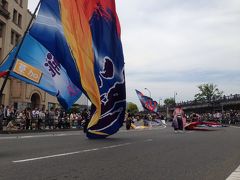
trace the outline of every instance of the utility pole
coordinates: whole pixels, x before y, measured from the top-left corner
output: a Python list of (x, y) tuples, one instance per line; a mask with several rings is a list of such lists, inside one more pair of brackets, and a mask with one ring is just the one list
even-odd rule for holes
[(174, 101), (176, 105), (176, 100), (177, 92), (174, 91)]
[(14, 56), (14, 58), (8, 70), (8, 72), (3, 82), (2, 86), (0, 90), (0, 102), (2, 102), (3, 92), (6, 85), (8, 79), (10, 75), (10, 71), (12, 70), (17, 58), (19, 52), (23, 44), (25, 38), (32, 23), (34, 19), (38, 9), (41, 3), (41, 0), (40, 0), (34, 12), (28, 25), (20, 42), (18, 47), (17, 48), (16, 52)]

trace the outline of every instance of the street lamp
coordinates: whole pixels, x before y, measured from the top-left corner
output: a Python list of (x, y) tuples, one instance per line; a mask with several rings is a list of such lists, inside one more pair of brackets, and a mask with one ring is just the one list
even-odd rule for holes
[(160, 103), (162, 99), (163, 98), (159, 98), (159, 107), (161, 103)]
[(176, 104), (176, 100), (177, 92), (174, 91), (174, 101)]
[(151, 91), (147, 88), (144, 89), (147, 90), (149, 92), (150, 96), (151, 99)]
[(159, 113), (160, 111), (161, 102), (162, 98), (159, 98), (159, 103), (158, 108), (159, 106)]

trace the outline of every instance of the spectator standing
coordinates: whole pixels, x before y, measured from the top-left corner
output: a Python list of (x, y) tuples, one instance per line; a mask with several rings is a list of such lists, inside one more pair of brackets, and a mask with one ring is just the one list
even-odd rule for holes
[(49, 112), (49, 129), (52, 129), (54, 124), (54, 119), (55, 115), (54, 108), (52, 107)]
[(8, 119), (7, 118), (7, 110), (9, 107), (10, 106), (5, 106), (4, 109), (4, 120)]
[(45, 113), (41, 110), (40, 109), (38, 116), (38, 122), (37, 127), (40, 131), (41, 129), (41, 127), (44, 120), (45, 123)]
[(7, 123), (13, 119), (14, 119), (14, 108), (12, 106), (8, 106), (7, 111), (7, 115), (6, 113), (7, 119)]
[(131, 127), (132, 120), (133, 116), (129, 110), (128, 111), (126, 117), (126, 128), (128, 131)]
[(87, 129), (89, 122), (90, 119), (89, 116), (87, 109), (85, 108), (82, 113), (82, 115), (81, 115), (84, 121), (84, 133), (88, 132), (87, 131)]
[(49, 118), (49, 112), (50, 111), (46, 110), (45, 115), (45, 129), (48, 125), (48, 129), (50, 125)]
[(17, 114), (17, 119), (19, 123), (19, 129), (23, 130), (24, 128), (25, 130), (26, 123), (26, 119), (24, 111), (22, 111)]
[(32, 122), (31, 109), (30, 108), (26, 108), (25, 111), (26, 125), (26, 130), (29, 130), (29, 128), (32, 129), (32, 124), (31, 126)]
[(0, 105), (0, 131), (4, 130), (3, 129), (3, 125), (4, 113), (4, 105)]
[(74, 125), (75, 118), (75, 114), (76, 113), (72, 112), (69, 117), (70, 125), (71, 129)]
[(58, 111), (58, 127), (59, 129), (64, 128), (64, 111), (61, 109), (62, 110)]

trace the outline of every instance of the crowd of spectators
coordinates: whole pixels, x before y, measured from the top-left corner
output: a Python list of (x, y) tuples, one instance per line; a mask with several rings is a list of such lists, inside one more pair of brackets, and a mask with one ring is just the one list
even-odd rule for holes
[(193, 114), (197, 114), (199, 116), (199, 120), (202, 121), (212, 121), (219, 122), (225, 124), (240, 125), (240, 110), (228, 110), (226, 111), (221, 111), (210, 113), (212, 112), (198, 113), (191, 113), (186, 115), (188, 121), (192, 121)]
[[(0, 131), (7, 130), (5, 131), (24, 130), (36, 130), (59, 129), (83, 128), (84, 124), (90, 117), (90, 112), (86, 109), (78, 113), (74, 112), (68, 113), (62, 109), (56, 108), (57, 109), (52, 108), (49, 110), (44, 111), (40, 109), (36, 108), (35, 109), (27, 108), (22, 111), (15, 110), (12, 106), (6, 106), (0, 105)], [(200, 121), (212, 121), (219, 122), (225, 124), (240, 125), (240, 110), (229, 110), (225, 111), (212, 112), (198, 113), (186, 113), (186, 118), (188, 122), (196, 121), (196, 115)], [(152, 113), (154, 114), (144, 113), (140, 113), (133, 115), (127, 115), (133, 119), (138, 121), (142, 119), (146, 119), (150, 120), (155, 119), (167, 120), (166, 114), (158, 114)], [(124, 121), (127, 122), (127, 119)]]
[(83, 128), (85, 122), (86, 122), (90, 115), (89, 116), (89, 111), (86, 109), (78, 113), (74, 112), (68, 113), (62, 109), (56, 108), (57, 109), (51, 108), (50, 110), (46, 110), (46, 111), (36, 108), (32, 109), (31, 108), (27, 108), (23, 111), (19, 111), (13, 108), (13, 106), (5, 106), (5, 108), (2, 104), (0, 107), (0, 131), (7, 130), (7, 131), (22, 130), (34, 130), (57, 129), (62, 129), (79, 128)]
[[(185, 113), (186, 120), (187, 122), (200, 121), (209, 121), (218, 122), (223, 124), (236, 125), (240, 125), (240, 109), (238, 110), (229, 110), (223, 111), (207, 112), (201, 113), (193, 112)], [(132, 118), (138, 120), (147, 119), (147, 120), (158, 119), (168, 121), (172, 121), (173, 119), (173, 115), (169, 112), (170, 113), (167, 119), (167, 113), (149, 113), (141, 112), (134, 115), (130, 115), (135, 118)]]

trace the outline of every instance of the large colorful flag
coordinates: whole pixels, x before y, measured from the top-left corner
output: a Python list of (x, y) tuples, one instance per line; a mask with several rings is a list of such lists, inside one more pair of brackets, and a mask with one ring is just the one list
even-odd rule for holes
[[(36, 86), (42, 89), (52, 95), (56, 96), (61, 105), (67, 110), (74, 102), (78, 100), (82, 93), (78, 87), (74, 85), (68, 76), (65, 69), (53, 55), (44, 47), (41, 44), (28, 34), (27, 34), (24, 40), (20, 50), (17, 56), (17, 60), (14, 64), (12, 71), (10, 71), (10, 76), (11, 76)], [(12, 51), (0, 67), (0, 71), (4, 71), (10, 68), (15, 56), (18, 46), (12, 50)]]
[(151, 98), (147, 96), (143, 95), (143, 93), (139, 92), (141, 91), (135, 90), (140, 101), (144, 109), (145, 109), (151, 112), (157, 112), (157, 107), (158, 103)]
[(120, 24), (116, 12), (114, 0), (41, 0), (40, 10), (36, 19), (29, 31), (29, 36), (41, 44), (57, 61), (66, 72), (70, 80), (77, 88), (77, 92), (81, 91), (89, 98), (92, 103), (91, 111), (92, 117), (88, 125), (87, 134), (88, 138), (100, 138), (108, 136), (117, 132), (122, 125), (124, 120), (126, 104), (125, 79), (124, 70), (124, 60), (120, 36)]

